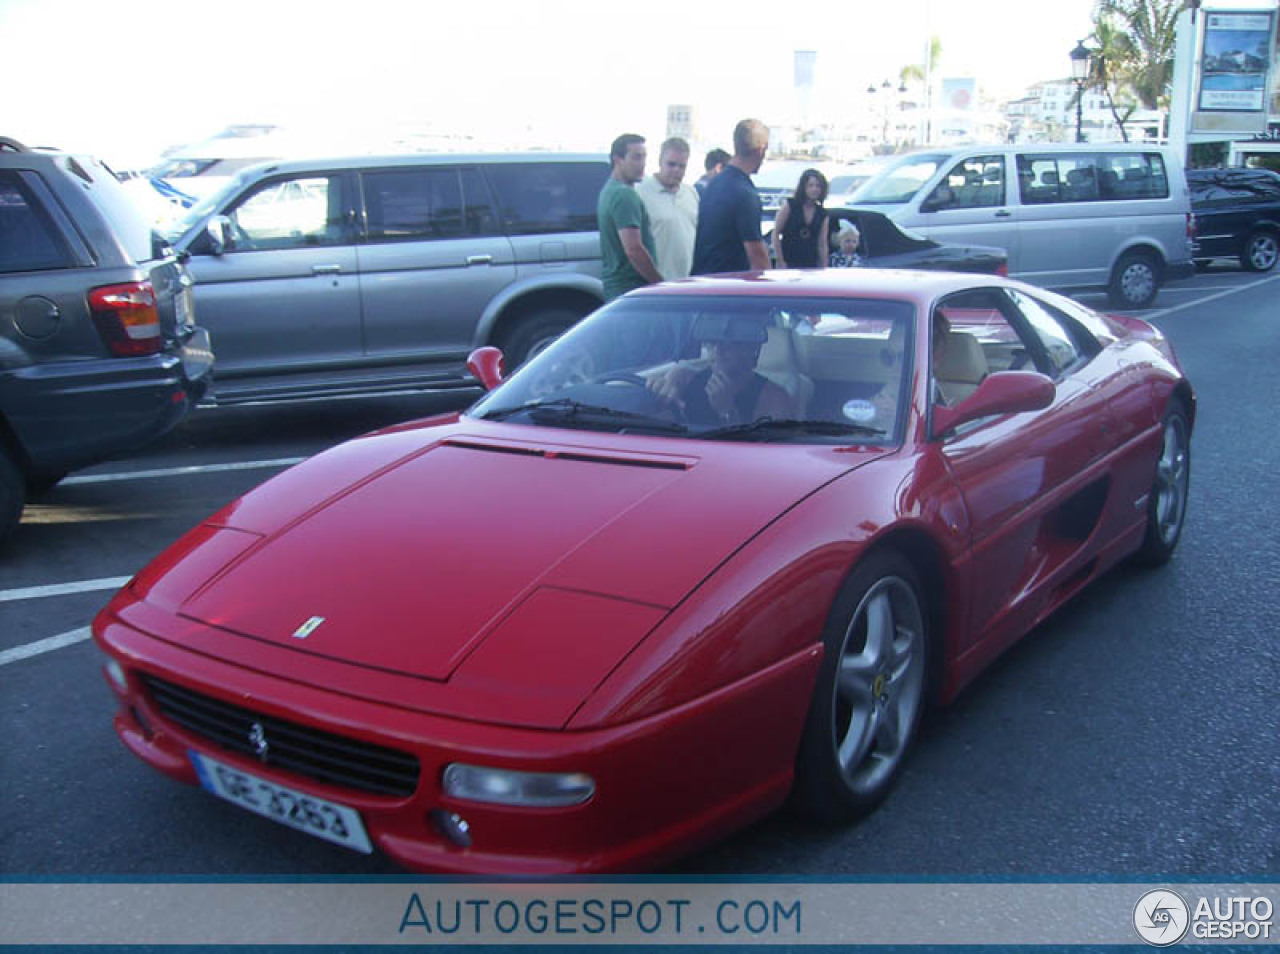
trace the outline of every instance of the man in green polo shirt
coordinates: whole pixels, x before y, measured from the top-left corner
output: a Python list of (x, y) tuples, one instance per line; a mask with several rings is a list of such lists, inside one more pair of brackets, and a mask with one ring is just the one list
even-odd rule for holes
[(602, 257), (602, 276), (606, 300), (611, 300), (634, 288), (662, 280), (655, 263), (656, 251), (648, 214), (634, 186), (643, 179), (646, 156), (643, 136), (624, 134), (615, 139), (611, 148), (612, 174), (600, 194), (597, 211)]

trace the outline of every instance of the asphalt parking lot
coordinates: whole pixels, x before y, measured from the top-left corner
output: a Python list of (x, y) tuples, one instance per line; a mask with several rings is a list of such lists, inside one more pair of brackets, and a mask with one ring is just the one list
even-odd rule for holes
[[(1274, 367), (1280, 358), (1274, 303), (1280, 279), (1219, 264), (1187, 281), (1163, 288), (1156, 308), (1144, 313), (1171, 337), (1200, 397), (1189, 521), (1182, 549), (1169, 569), (1151, 575), (1120, 568), (1012, 652), (929, 726), (900, 789), (871, 820), (833, 835), (778, 816), (680, 864), (684, 873), (1037, 875), (1250, 874), (1280, 868), (1280, 833), (1272, 803), (1280, 781), (1274, 689), (1280, 668), (1274, 635), (1280, 628), (1274, 596), (1280, 556), (1265, 508), (1280, 458), (1270, 410), (1280, 398)], [(128, 577), (196, 522), (292, 463), (363, 431), (458, 407), (477, 395), (454, 392), (315, 404), (202, 409), (168, 436), (135, 455), (76, 473), (29, 507), (17, 532), (0, 549), (0, 677), (4, 740), (0, 745), (5, 811), (0, 827), (0, 868), (9, 874), (216, 873), (380, 873), (394, 871), (384, 860), (355, 856), (244, 813), (156, 775), (123, 751), (110, 728), (113, 701), (100, 676), (98, 652), (87, 639), (91, 616)], [(1104, 296), (1083, 295), (1081, 302), (1104, 310)]]

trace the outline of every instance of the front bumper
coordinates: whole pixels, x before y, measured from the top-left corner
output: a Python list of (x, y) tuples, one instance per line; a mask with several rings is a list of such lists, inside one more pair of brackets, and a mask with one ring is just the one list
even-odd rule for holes
[[(733, 685), (657, 716), (624, 725), (579, 732), (529, 730), (412, 711), (220, 662), (124, 623), (108, 609), (94, 622), (95, 641), (127, 672), (128, 690), (112, 687), (121, 702), (113, 726), (126, 747), (149, 764), (184, 783), (198, 783), (187, 752), (195, 749), (249, 774), (358, 810), (374, 846), (405, 868), (432, 872), (533, 876), (643, 870), (705, 844), (770, 812), (783, 802), (791, 786), (794, 757), (821, 655), (817, 645)], [(230, 704), (366, 743), (414, 754), (421, 766), (415, 791), (407, 797), (373, 795), (328, 784), (256, 761), (187, 731), (164, 717), (142, 683), (144, 672)], [(440, 789), (444, 767), (454, 761), (529, 772), (587, 772), (596, 782), (595, 796), (582, 804), (564, 808), (512, 807), (447, 798)], [(465, 818), (474, 841), (461, 849), (436, 829), (431, 812), (438, 809)]]

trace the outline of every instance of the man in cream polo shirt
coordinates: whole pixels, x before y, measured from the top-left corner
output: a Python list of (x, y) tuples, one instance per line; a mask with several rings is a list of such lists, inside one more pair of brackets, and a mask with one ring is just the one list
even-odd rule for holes
[(690, 145), (682, 138), (670, 138), (662, 144), (659, 155), (658, 172), (642, 181), (635, 187), (648, 213), (657, 250), (656, 266), (665, 281), (689, 276), (692, 264), (699, 202), (698, 194), (692, 186), (683, 183), (690, 155)]

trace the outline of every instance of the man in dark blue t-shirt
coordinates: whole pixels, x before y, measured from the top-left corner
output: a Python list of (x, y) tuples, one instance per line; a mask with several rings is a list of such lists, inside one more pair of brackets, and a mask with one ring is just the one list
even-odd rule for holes
[(767, 269), (769, 261), (760, 226), (761, 212), (759, 196), (749, 176), (759, 170), (768, 148), (769, 129), (759, 120), (749, 119), (738, 122), (733, 135), (735, 155), (724, 168), (707, 186), (700, 204), (692, 270), (693, 275)]

